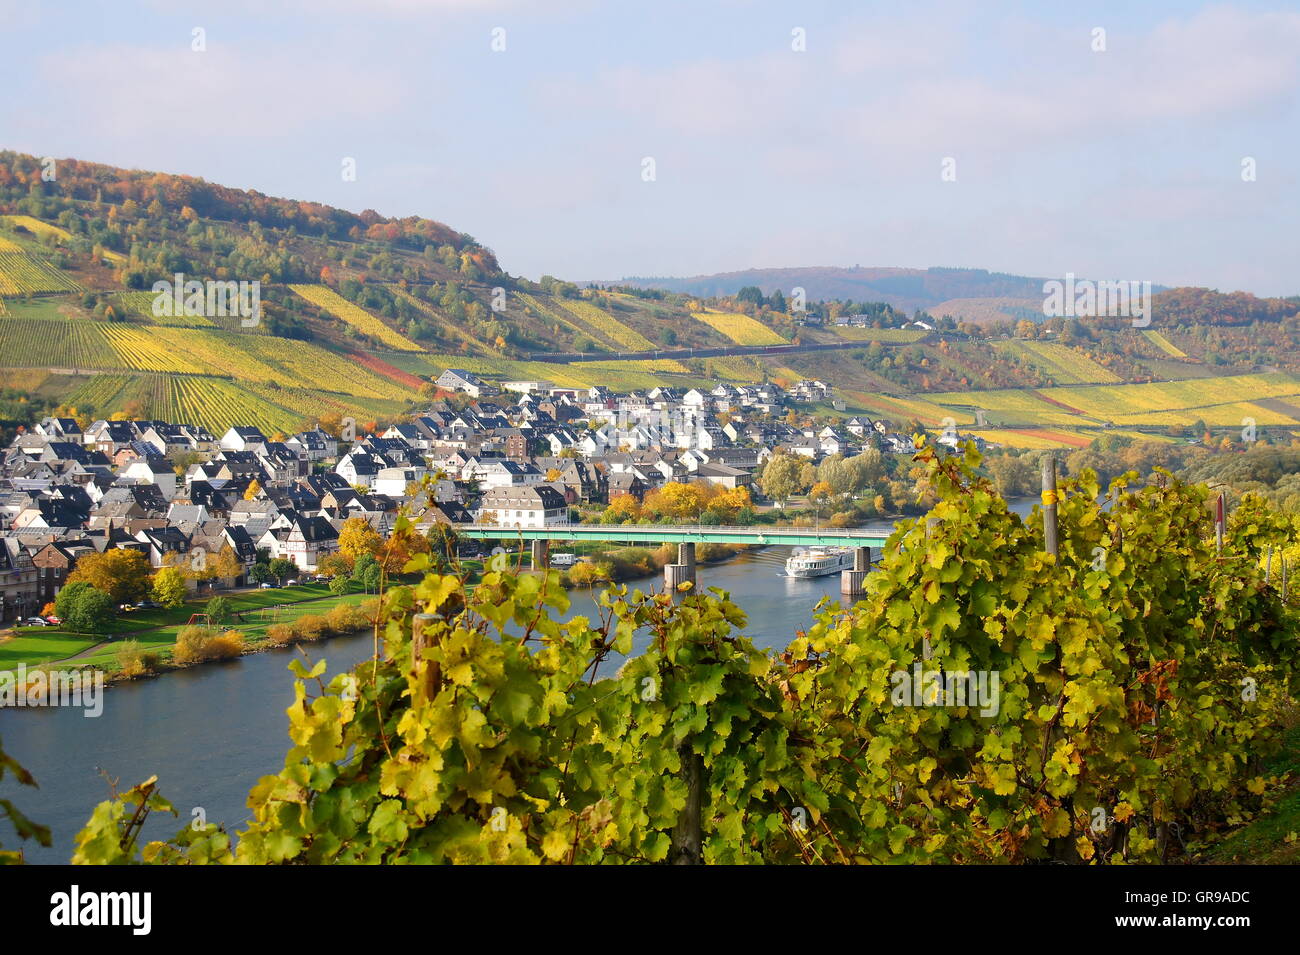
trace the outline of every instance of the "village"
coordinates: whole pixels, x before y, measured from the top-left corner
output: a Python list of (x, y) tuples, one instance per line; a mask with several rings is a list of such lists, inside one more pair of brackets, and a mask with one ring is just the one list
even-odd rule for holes
[(361, 517), (379, 536), (389, 535), (400, 511), (420, 500), (416, 528), (481, 523), (527, 528), (592, 519), (620, 496), (634, 502), (669, 484), (703, 484), (762, 500), (753, 475), (775, 453), (815, 463), (836, 455), (847, 458), (872, 447), (894, 455), (911, 451), (911, 439), (865, 417), (850, 417), (839, 427), (799, 428), (785, 420), (799, 404), (830, 399), (829, 386), (804, 380), (785, 391), (775, 384), (719, 385), (710, 391), (655, 388), (644, 394), (558, 388), (545, 381), (508, 381), (497, 387), (464, 370), (447, 369), (435, 383), (449, 397), (433, 401), (424, 413), (370, 435), (345, 418), (340, 437), (318, 427), (274, 440), (255, 427), (236, 425), (220, 436), (191, 425), (147, 420), (98, 420), (83, 428), (70, 418), (47, 418), (16, 438), (0, 460), (0, 622), (31, 623), (54, 598), (82, 556), (121, 547), (143, 552), (151, 567), (203, 567), (206, 574), (186, 574), (190, 587), (230, 588), (256, 582), (255, 564), (287, 559), (303, 577), (319, 574), (322, 560), (337, 551), (344, 522)]

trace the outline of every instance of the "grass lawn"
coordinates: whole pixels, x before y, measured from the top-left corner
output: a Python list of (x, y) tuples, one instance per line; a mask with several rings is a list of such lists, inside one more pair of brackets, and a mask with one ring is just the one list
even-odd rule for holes
[(39, 628), (25, 628), (23, 635), (0, 643), (0, 670), (11, 670), (21, 663), (31, 666), (62, 659), (83, 651), (99, 642), (98, 636), (89, 638), (79, 635)]
[[(137, 641), (143, 650), (169, 657), (179, 631), (194, 613), (203, 613), (209, 598), (205, 597), (174, 609), (139, 610), (118, 614), (108, 633), (92, 635), (77, 634), (53, 628), (29, 627), (15, 628), (15, 638), (0, 643), (0, 669), (10, 669), (22, 662), (30, 667), (72, 657), (100, 644), (106, 644), (94, 653), (68, 662), (69, 666), (94, 666), (110, 671), (118, 669), (116, 658), (120, 645), (128, 639)], [(341, 602), (358, 603), (368, 598), (362, 592), (335, 597), (322, 582), (291, 587), (226, 593), (234, 618), (221, 626), (242, 631), (247, 642), (254, 645), (264, 639), (267, 627), (276, 622), (288, 622), (306, 614), (324, 613)]]

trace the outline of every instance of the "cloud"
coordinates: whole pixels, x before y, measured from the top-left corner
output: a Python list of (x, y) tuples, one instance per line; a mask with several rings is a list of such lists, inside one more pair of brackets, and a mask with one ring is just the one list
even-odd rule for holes
[[(1089, 33), (1032, 25), (1006, 38), (1025, 53), (1015, 71), (1003, 76), (974, 76), (961, 72), (915, 78), (894, 89), (884, 89), (854, 111), (852, 125), (863, 145), (891, 144), (913, 150), (986, 149), (999, 152), (1059, 148), (1075, 149), (1080, 143), (1127, 140), (1154, 127), (1205, 121), (1232, 121), (1251, 111), (1272, 109), (1293, 100), (1300, 71), (1300, 14), (1250, 13), (1218, 7), (1185, 19), (1162, 22), (1145, 35), (1109, 32), (1107, 52), (1092, 53)], [(1015, 48), (986, 52), (993, 57), (1015, 55)]]
[(344, 121), (400, 109), (405, 89), (396, 71), (384, 68), (350, 71), (331, 68), (327, 59), (306, 51), (280, 51), (274, 56), (227, 48), (209, 38), (207, 52), (193, 52), (187, 45), (167, 50), (138, 47), (115, 47), (63, 52), (43, 58), (37, 70), (50, 92), (44, 111), (53, 122), (76, 123), (102, 141), (116, 141), (145, 136), (162, 142), (171, 137), (200, 137), (210, 143), (226, 143), (230, 149), (255, 149), (259, 140), (312, 128), (326, 121)]

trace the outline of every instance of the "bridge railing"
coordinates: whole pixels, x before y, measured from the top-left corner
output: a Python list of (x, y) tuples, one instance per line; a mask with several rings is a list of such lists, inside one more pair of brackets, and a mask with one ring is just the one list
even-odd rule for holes
[(561, 537), (569, 533), (578, 532), (584, 535), (605, 533), (620, 534), (632, 533), (653, 539), (655, 534), (690, 535), (730, 534), (768, 539), (784, 537), (800, 537), (817, 536), (829, 539), (851, 541), (863, 538), (887, 538), (894, 532), (894, 527), (864, 528), (803, 527), (754, 525), (583, 524), (579, 523), (551, 524), (538, 527), (526, 527), (506, 523), (476, 524), (452, 525), (458, 533), (471, 533), (479, 531), (516, 532)]

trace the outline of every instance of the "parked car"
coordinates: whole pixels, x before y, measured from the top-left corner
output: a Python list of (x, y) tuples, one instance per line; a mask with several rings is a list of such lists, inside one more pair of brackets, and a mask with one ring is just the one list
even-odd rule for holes
[(156, 601), (148, 600), (138, 602), (135, 606), (138, 609), (160, 609), (162, 605)]
[(50, 615), (43, 618), (51, 625), (57, 626), (61, 624), (61, 618), (56, 615)]
[(29, 617), (25, 622), (25, 626), (38, 626), (43, 627), (51, 625), (44, 618), (38, 617)]
[(286, 582), (286, 586), (297, 586), (300, 582), (296, 579), (291, 579)]
[(576, 561), (576, 556), (572, 553), (556, 553), (551, 556), (551, 565), (555, 567), (570, 567), (574, 565)]
[(119, 606), (119, 611), (124, 612), (132, 612), (137, 608), (132, 604), (128, 603), (124, 603)]
[(260, 585), (260, 589), (275, 589), (279, 586), (273, 582), (265, 582)]

